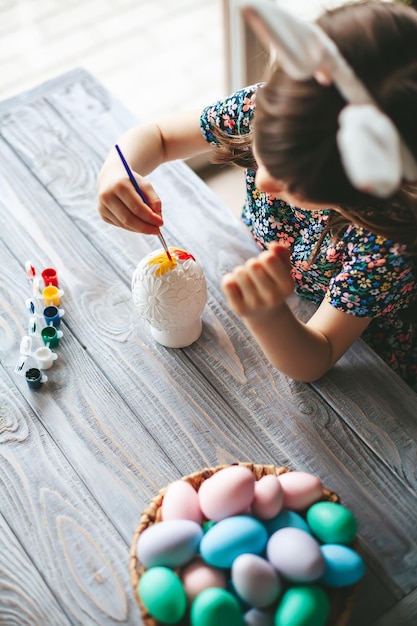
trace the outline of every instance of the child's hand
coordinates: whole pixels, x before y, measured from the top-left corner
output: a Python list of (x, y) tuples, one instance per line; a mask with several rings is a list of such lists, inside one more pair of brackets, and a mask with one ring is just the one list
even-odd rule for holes
[(129, 230), (146, 234), (158, 235), (160, 228), (163, 224), (161, 202), (152, 186), (146, 179), (134, 172), (137, 181), (146, 198), (149, 205), (145, 204), (134, 188), (123, 167), (118, 164), (109, 164), (105, 163), (98, 177), (98, 189), (99, 199), (98, 210), (103, 220), (108, 223)]
[(273, 241), (267, 250), (263, 251), (259, 256), (250, 259), (242, 266), (237, 267), (234, 271), (224, 276), (222, 283), (222, 287), (232, 310), (243, 317), (249, 317), (267, 315), (281, 307), (284, 302), (294, 292), (294, 283), (291, 274), (290, 254), (287, 248)]

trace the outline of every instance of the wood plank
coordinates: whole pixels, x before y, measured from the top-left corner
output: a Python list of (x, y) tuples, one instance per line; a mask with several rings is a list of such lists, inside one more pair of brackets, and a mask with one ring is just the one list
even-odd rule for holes
[(354, 431), (360, 434), (383, 463), (397, 474), (410, 489), (412, 495), (416, 494), (416, 452), (415, 443), (417, 439), (417, 395), (381, 361), (377, 363), (377, 358), (362, 344), (358, 344), (346, 357), (339, 362), (327, 376), (313, 386), (331, 407), (343, 407), (343, 417)]
[[(99, 508), (91, 495), (62, 454), (57, 443), (53, 442), (47, 430), (19, 392), (11, 384), (10, 373), (0, 366), (0, 390), (3, 420), (0, 450), (2, 472), (0, 473), (1, 515), (12, 530), (16, 540), (6, 546), (1, 560), (7, 564), (8, 575), (13, 581), (13, 596), (24, 595), (27, 599), (17, 611), (23, 618), (33, 600), (33, 585), (26, 578), (32, 568), (27, 571), (21, 569), (22, 561), (18, 558), (20, 550), (15, 547), (17, 539), (51, 591), (47, 591), (44, 604), (38, 597), (40, 615), (50, 608), (53, 615), (57, 615), (57, 624), (112, 624), (116, 621), (127, 624), (136, 619), (137, 611), (129, 585), (127, 570), (128, 548), (106, 516)], [(0, 615), (4, 615), (12, 595), (0, 595)], [(51, 595), (55, 597), (58, 607), (52, 602)], [(45, 412), (44, 419), (60, 416), (49, 416)], [(34, 586), (39, 577), (35, 575)]]
[(0, 624), (13, 624), (37, 626), (44, 626), (52, 623), (56, 626), (70, 626), (70, 621), (48, 587), (26, 552), (22, 548), (0, 513)]
[(386, 586), (382, 583), (378, 572), (374, 571), (368, 566), (364, 577), (360, 583), (355, 603), (346, 626), (370, 626), (376, 618), (382, 615), (388, 611), (397, 603), (398, 599), (391, 592), (390, 585)]
[(399, 602), (388, 612), (382, 617), (372, 624), (372, 626), (414, 626), (417, 622), (417, 589), (405, 597)]
[(101, 159), (112, 147), (121, 133), (138, 123), (137, 118), (129, 111), (86, 71), (79, 68), (61, 77), (61, 82), (50, 90), (47, 83), (40, 92), (33, 97), (30, 93), (26, 95), (26, 103), (28, 104), (42, 97), (53, 106), (59, 118), (64, 117), (66, 124), (83, 137), (85, 142), (99, 154)]

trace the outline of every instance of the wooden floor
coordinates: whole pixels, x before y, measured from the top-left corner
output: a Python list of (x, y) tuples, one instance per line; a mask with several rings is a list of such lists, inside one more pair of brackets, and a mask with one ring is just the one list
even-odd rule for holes
[(2, 60), (2, 69), (0, 77), (0, 99), (10, 96), (74, 67), (83, 66), (119, 97), (126, 106), (143, 121), (175, 110), (207, 104), (225, 93), (223, 18), (222, 0), (109, 0), (0, 0), (0, 56)]

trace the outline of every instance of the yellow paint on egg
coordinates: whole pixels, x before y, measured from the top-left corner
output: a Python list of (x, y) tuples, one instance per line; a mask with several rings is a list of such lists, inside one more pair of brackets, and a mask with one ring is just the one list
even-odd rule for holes
[(164, 250), (163, 251), (148, 261), (148, 265), (158, 265), (155, 271), (155, 276), (161, 276), (167, 272), (174, 269), (177, 265), (177, 259), (182, 260), (190, 259), (195, 260), (193, 256), (184, 250), (177, 248), (171, 248), (170, 246), (169, 251), (171, 255), (171, 261)]
[(162, 252), (148, 261), (148, 265), (155, 265), (159, 266), (155, 270), (155, 276), (161, 276), (167, 272), (175, 268), (177, 264), (177, 260), (175, 256), (171, 253), (171, 261), (165, 252)]

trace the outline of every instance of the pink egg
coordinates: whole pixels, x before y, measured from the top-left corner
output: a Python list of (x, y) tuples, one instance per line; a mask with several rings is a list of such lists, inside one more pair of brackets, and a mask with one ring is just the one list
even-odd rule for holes
[(252, 511), (255, 516), (261, 519), (270, 519), (276, 516), (282, 509), (284, 494), (280, 483), (275, 475), (270, 474), (264, 476), (254, 483), (254, 497), (252, 503)]
[(298, 511), (304, 510), (314, 503), (318, 501), (322, 495), (323, 485), (319, 478), (311, 474), (300, 471), (293, 471), (281, 474), (278, 478), (284, 494), (283, 508)]
[(199, 560), (195, 560), (185, 566), (181, 573), (181, 577), (186, 594), (189, 600), (191, 601), (202, 591), (208, 588), (214, 587), (226, 589), (227, 583), (224, 572), (219, 569), (210, 566)]
[(178, 480), (169, 484), (165, 493), (161, 507), (162, 518), (164, 521), (168, 520), (181, 519), (194, 521), (200, 524), (202, 520), (202, 514), (200, 506), (199, 499), (197, 492), (191, 484), (183, 480)]
[(198, 492), (201, 510), (207, 518), (215, 521), (219, 521), (231, 516), (245, 512), (251, 504), (254, 494), (254, 487), (255, 479), (250, 469), (242, 466), (235, 465), (220, 470), (202, 483)]

